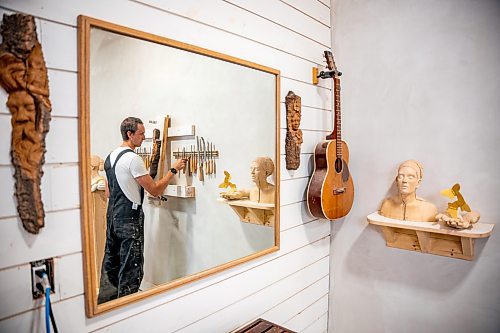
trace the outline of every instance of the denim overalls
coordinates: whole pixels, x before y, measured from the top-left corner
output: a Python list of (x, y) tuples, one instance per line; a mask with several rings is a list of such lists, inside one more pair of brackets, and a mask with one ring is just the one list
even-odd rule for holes
[(98, 300), (98, 304), (134, 293), (138, 291), (144, 274), (143, 269), (144, 259), (143, 255), (144, 243), (144, 214), (142, 208), (142, 203), (144, 196), (144, 190), (141, 186), (141, 205), (134, 204), (125, 196), (118, 183), (115, 172), (115, 167), (119, 159), (126, 153), (134, 153), (130, 148), (119, 153), (112, 167), (110, 161), (110, 156), (107, 157), (104, 166), (107, 177), (110, 195), (108, 204), (105, 254), (103, 259)]

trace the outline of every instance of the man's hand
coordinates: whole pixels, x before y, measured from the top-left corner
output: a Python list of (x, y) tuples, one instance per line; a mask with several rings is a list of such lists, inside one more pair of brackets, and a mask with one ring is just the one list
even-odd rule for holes
[(179, 171), (184, 169), (186, 165), (187, 159), (179, 159), (174, 163), (172, 167)]
[[(162, 195), (169, 182), (174, 176), (173, 174), (169, 172), (161, 179), (155, 182), (152, 177), (148, 174), (135, 178), (139, 185), (143, 187), (147, 192), (154, 196), (158, 196)], [(180, 159), (175, 162), (172, 167), (178, 170), (181, 170), (185, 168), (187, 159)]]

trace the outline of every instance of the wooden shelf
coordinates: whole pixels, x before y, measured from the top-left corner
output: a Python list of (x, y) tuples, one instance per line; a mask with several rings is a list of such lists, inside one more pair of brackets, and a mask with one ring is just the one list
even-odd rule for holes
[(167, 196), (171, 197), (186, 198), (195, 198), (195, 186), (173, 185), (168, 185), (165, 190), (162, 196), (160, 197), (151, 196), (148, 192), (147, 196), (150, 201), (160, 205), (162, 201), (166, 201)]
[(367, 219), (369, 223), (380, 227), (385, 237), (387, 246), (402, 249), (468, 260), (473, 260), (474, 256), (474, 239), (489, 237), (495, 224), (475, 223), (471, 229), (455, 229), (438, 222), (424, 222), (406, 221), (388, 218), (381, 215), (377, 212), (367, 215)]
[(167, 196), (185, 198), (194, 198), (195, 196), (195, 187), (193, 186), (177, 185), (167, 185), (167, 186), (163, 194)]
[(272, 227), (274, 227), (275, 221), (275, 205), (271, 204), (259, 203), (248, 200), (227, 200), (219, 197), (218, 201), (229, 205), (235, 212), (239, 217), (242, 222), (257, 224)]

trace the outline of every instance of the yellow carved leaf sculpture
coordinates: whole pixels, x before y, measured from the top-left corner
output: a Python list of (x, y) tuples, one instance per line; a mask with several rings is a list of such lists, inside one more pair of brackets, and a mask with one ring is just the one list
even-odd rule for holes
[(218, 187), (221, 188), (225, 188), (229, 187), (230, 189), (229, 191), (231, 192), (236, 190), (236, 186), (235, 184), (230, 182), (231, 176), (228, 171), (224, 170), (225, 177), (224, 182), (219, 185)]
[(451, 199), (456, 197), (457, 199), (455, 202), (448, 203), (448, 207), (447, 211), (450, 216), (457, 219), (458, 213), (458, 209), (461, 209), (462, 211), (471, 212), (471, 208), (469, 206), (465, 201), (460, 191), (460, 185), (457, 183), (452, 186), (452, 188), (440, 191), (441, 194)]

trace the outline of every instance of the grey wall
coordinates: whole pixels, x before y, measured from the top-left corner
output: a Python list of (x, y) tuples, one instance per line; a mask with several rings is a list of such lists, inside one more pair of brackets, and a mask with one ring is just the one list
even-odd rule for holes
[(332, 225), (330, 316), (329, 332), (500, 332), (500, 251), (499, 230), (495, 230), (490, 238), (476, 242), (476, 259), (472, 262), (389, 248), (378, 230), (366, 224), (366, 215), (377, 210), (390, 189), (397, 165), (408, 158), (420, 160), (425, 167), (423, 183), (417, 194), (437, 204), (439, 210), (445, 210), (447, 201), (438, 192), (459, 181), (463, 194), (473, 209), (482, 213), (481, 222), (496, 223), (500, 220), (500, 210), (498, 206), (500, 133), (497, 128), (500, 121), (500, 3), (496, 1), (388, 1), (339, 1), (334, 11), (335, 18), (334, 48), (337, 64), (342, 72), (343, 133), (351, 152), (351, 169), (356, 187), (356, 198), (352, 212), (344, 222)]

